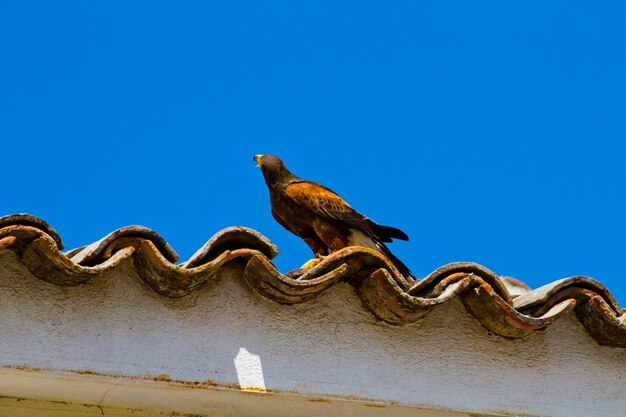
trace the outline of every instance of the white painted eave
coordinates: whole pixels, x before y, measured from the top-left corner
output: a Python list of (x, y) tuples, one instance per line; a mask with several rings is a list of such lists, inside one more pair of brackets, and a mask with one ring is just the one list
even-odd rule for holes
[(172, 299), (157, 295), (141, 283), (130, 264), (106, 273), (79, 287), (63, 287), (40, 281), (15, 259), (1, 259), (0, 288), (2, 292), (0, 333), (0, 411), (18, 407), (45, 408), (46, 401), (67, 402), (84, 414), (95, 407), (116, 415), (135, 408), (146, 415), (169, 415), (173, 412), (204, 415), (247, 416), (325, 416), (380, 415), (382, 406), (389, 416), (539, 415), (544, 416), (621, 416), (626, 408), (625, 388), (626, 350), (599, 346), (573, 317), (566, 317), (545, 330), (514, 341), (490, 334), (456, 301), (445, 303), (417, 324), (394, 326), (381, 322), (362, 306), (349, 285), (340, 283), (312, 301), (292, 306), (277, 304), (258, 295), (242, 282), (240, 268), (227, 266), (212, 284), (183, 298)]
[[(292, 393), (248, 391), (232, 388), (224, 388), (204, 386), (187, 386), (183, 383), (148, 380), (128, 380), (123, 378), (97, 375), (59, 374), (28, 370), (5, 369), (0, 370), (0, 381), (6, 398), (0, 398), (0, 416), (4, 410), (11, 415), (27, 406), (32, 409), (48, 410), (56, 404), (61, 416), (71, 411), (73, 415), (131, 415), (135, 416), (150, 415), (169, 415), (266, 417), (303, 417), (315, 415), (344, 417), (361, 416), (379, 416), (383, 409), (386, 416), (395, 417), (411, 416), (416, 417), (468, 417), (470, 414), (443, 410), (431, 410), (419, 407), (408, 407), (365, 399), (307, 395)], [(59, 407), (59, 403), (63, 403), (64, 407)]]

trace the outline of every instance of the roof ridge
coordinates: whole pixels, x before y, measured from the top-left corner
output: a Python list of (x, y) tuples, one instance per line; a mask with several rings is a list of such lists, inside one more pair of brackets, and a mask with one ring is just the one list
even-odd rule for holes
[(168, 297), (183, 297), (203, 286), (227, 263), (234, 262), (242, 265), (244, 279), (251, 287), (264, 296), (282, 304), (292, 304), (311, 300), (340, 281), (351, 283), (366, 307), (379, 318), (391, 324), (402, 324), (417, 321), (440, 305), (456, 297), (489, 330), (504, 337), (517, 338), (544, 328), (573, 311), (588, 332), (599, 344), (626, 348), (626, 311), (621, 309), (614, 297), (604, 285), (588, 277), (573, 277), (559, 280), (513, 298), (503, 280), (484, 266), (469, 262), (458, 262), (442, 266), (424, 278), (416, 281), (403, 277), (383, 255), (376, 251), (360, 247), (350, 247), (334, 252), (313, 268), (281, 274), (271, 261), (278, 253), (277, 247), (256, 230), (238, 226), (224, 229), (216, 233), (186, 263), (174, 264), (179, 256), (159, 234), (142, 226), (128, 226), (117, 230), (90, 245), (63, 253), (61, 239), (57, 232), (44, 221), (28, 214), (0, 217), (0, 251), (12, 251), (35, 277), (58, 285), (67, 286), (80, 285), (130, 259), (140, 279), (159, 294)]

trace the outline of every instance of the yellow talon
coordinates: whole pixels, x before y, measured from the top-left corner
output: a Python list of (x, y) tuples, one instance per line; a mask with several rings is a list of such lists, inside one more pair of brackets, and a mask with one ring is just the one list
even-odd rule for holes
[(321, 262), (321, 259), (319, 258), (313, 258), (305, 263), (300, 267), (303, 269), (308, 269), (312, 268)]
[(320, 263), (326, 256), (316, 255), (316, 257), (308, 261), (301, 266), (301, 269), (309, 269), (314, 267)]

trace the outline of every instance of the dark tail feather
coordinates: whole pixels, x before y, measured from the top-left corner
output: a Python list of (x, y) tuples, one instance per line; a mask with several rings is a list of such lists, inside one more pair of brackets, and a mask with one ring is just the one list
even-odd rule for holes
[(409, 268), (398, 258), (381, 242), (377, 242), (378, 250), (385, 255), (405, 278), (411, 278), (415, 279), (412, 274)]
[(375, 224), (374, 229), (379, 238), (384, 242), (390, 242), (394, 239), (396, 239), (408, 241), (409, 239), (408, 235), (399, 229), (392, 227)]

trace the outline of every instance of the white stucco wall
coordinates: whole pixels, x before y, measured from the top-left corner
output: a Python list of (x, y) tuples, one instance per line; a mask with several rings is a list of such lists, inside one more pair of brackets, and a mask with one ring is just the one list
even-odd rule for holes
[[(451, 410), (449, 416), (477, 413), (497, 415), (594, 416), (626, 416), (626, 349), (602, 347), (587, 335), (572, 315), (524, 339), (512, 340), (489, 334), (456, 300), (443, 305), (419, 323), (405, 326), (392, 326), (378, 321), (363, 307), (348, 285), (340, 284), (313, 301), (293, 306), (279, 305), (256, 294), (239, 277), (239, 268), (228, 268), (212, 285), (181, 299), (167, 299), (142, 285), (129, 264), (78, 287), (59, 287), (36, 279), (14, 259), (0, 259), (5, 267), (0, 273), (0, 335), (0, 396), (39, 399), (65, 399), (79, 403), (99, 402), (100, 407), (156, 408), (201, 413), (244, 415), (261, 402), (281, 398), (266, 414), (260, 411), (248, 415), (334, 415), (341, 415), (340, 406), (319, 411), (320, 403), (311, 399), (386, 406), (388, 415), (432, 415), (423, 410)], [(303, 404), (285, 414), (284, 397)], [(235, 396), (232, 404), (249, 402), (250, 409), (229, 407), (228, 396)], [(240, 394), (239, 385), (268, 393)], [(4, 252), (1, 257), (14, 257), (12, 253)]]

